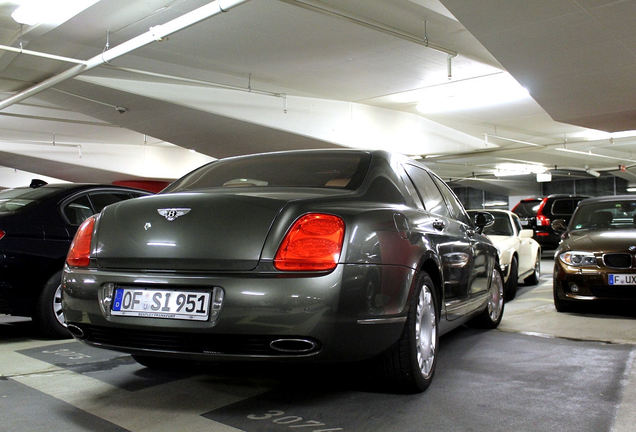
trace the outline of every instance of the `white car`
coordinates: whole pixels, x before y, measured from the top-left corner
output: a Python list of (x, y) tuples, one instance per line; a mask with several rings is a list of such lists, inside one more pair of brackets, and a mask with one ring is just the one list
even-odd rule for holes
[[(504, 277), (505, 287), (505, 299), (509, 300), (515, 297), (519, 280), (528, 285), (534, 285), (539, 282), (541, 253), (540, 245), (533, 238), (533, 231), (529, 229), (523, 229), (519, 217), (510, 211), (500, 210), (487, 210), (494, 218), (494, 223), (484, 229), (483, 233), (493, 242), (499, 253), (499, 259)], [(485, 210), (468, 210), (471, 216), (476, 212)]]

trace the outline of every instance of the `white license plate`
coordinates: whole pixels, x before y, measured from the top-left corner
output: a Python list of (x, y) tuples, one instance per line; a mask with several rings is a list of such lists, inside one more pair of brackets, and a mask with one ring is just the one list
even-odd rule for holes
[(522, 226), (527, 226), (529, 225), (529, 221), (525, 220), (520, 220)]
[(115, 289), (111, 315), (147, 317), (152, 318), (161, 318), (206, 321), (209, 316), (210, 292), (183, 291), (125, 288)]
[(636, 285), (636, 274), (609, 274), (608, 281), (609, 285)]

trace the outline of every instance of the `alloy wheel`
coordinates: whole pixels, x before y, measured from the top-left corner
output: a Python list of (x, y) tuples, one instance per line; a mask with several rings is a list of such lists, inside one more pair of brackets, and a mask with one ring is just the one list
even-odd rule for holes
[(66, 324), (64, 320), (64, 315), (62, 307), (62, 288), (60, 283), (56, 289), (53, 298), (53, 306), (52, 304), (54, 314), (56, 318), (60, 325), (66, 327)]
[(419, 366), (421, 373), (424, 378), (431, 376), (435, 359), (437, 339), (437, 319), (435, 306), (431, 289), (428, 285), (424, 284), (420, 292), (417, 304), (416, 320), (415, 325), (416, 345), (418, 366)]
[(487, 306), (490, 319), (494, 322), (498, 321), (503, 309), (504, 297), (504, 286), (502, 278), (500, 272), (495, 269), (493, 271), (493, 279), (491, 284), (490, 295)]

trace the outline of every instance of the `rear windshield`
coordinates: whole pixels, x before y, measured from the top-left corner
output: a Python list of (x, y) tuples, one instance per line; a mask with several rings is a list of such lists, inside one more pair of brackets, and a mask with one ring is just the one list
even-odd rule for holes
[(57, 192), (60, 189), (51, 187), (39, 188), (35, 189), (31, 188), (22, 188), (8, 189), (0, 192), (0, 212), (14, 212), (21, 209), (27, 205), (42, 199)]
[(370, 153), (333, 152), (293, 153), (267, 154), (220, 160), (204, 166), (188, 174), (165, 189), (162, 193), (221, 187), (226, 188), (255, 187), (301, 187), (320, 188), (357, 189), (363, 180), (369, 165)]
[(570, 230), (593, 229), (603, 229), (626, 228), (631, 229), (636, 228), (636, 200), (622, 200), (618, 201), (603, 202), (580, 206), (576, 210), (570, 223)]
[(538, 199), (536, 200), (529, 200), (520, 202), (512, 211), (522, 218), (535, 217), (542, 200)]

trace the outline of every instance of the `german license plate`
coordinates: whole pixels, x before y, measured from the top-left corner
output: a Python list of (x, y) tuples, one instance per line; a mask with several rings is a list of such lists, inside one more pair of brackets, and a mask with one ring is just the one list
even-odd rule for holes
[(116, 288), (114, 296), (111, 315), (190, 320), (197, 320), (204, 321), (209, 319), (210, 292), (162, 290), (127, 288)]
[(636, 274), (609, 274), (608, 281), (609, 285), (636, 285)]

